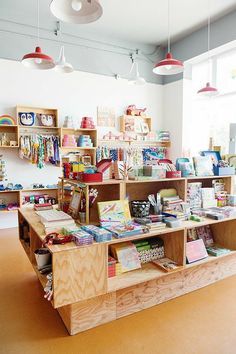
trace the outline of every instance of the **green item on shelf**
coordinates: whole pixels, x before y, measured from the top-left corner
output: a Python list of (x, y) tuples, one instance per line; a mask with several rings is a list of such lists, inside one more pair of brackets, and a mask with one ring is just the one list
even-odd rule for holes
[(201, 222), (203, 219), (197, 215), (194, 214), (190, 216), (190, 220), (198, 222)]
[(149, 244), (144, 246), (138, 246), (140, 247), (136, 246), (136, 248), (138, 252), (146, 250), (150, 250), (151, 248), (151, 247)]

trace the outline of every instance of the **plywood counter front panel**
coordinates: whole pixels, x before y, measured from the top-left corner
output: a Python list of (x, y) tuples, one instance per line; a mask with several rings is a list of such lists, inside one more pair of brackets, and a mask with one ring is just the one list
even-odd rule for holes
[(103, 244), (97, 244), (89, 247), (78, 248), (72, 251), (61, 252), (53, 254), (53, 277), (54, 299), (54, 308), (70, 304), (104, 294), (107, 292), (107, 246)]
[(235, 252), (224, 257), (215, 258), (209, 262), (192, 265), (178, 272), (172, 273), (160, 278), (128, 288), (120, 290), (116, 292), (117, 300), (117, 318), (122, 317), (169, 300), (182, 295), (206, 286), (236, 273), (236, 263)]

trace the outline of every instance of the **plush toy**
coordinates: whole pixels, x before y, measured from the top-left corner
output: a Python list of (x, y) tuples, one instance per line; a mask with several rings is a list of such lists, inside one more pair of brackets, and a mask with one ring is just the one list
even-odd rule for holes
[(44, 114), (40, 114), (39, 116), (41, 124), (44, 126), (52, 127), (54, 124), (54, 116), (52, 115)]
[(24, 113), (26, 112), (20, 112), (19, 114), (20, 124), (26, 126), (30, 126), (34, 125), (35, 121), (35, 114), (34, 112), (30, 112)]

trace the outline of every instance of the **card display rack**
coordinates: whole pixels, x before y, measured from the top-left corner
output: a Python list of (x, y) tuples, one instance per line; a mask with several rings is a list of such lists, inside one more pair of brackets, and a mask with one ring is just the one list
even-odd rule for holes
[[(145, 309), (208, 285), (236, 273), (236, 217), (222, 220), (216, 220), (206, 219), (201, 222), (186, 221), (178, 228), (168, 228), (139, 235), (118, 239), (113, 239), (107, 242), (78, 247), (73, 243), (68, 243), (64, 245), (48, 245), (52, 256), (53, 276), (53, 296), (52, 305), (59, 313), (68, 331), (72, 335), (89, 329), (99, 325)], [(112, 278), (108, 278), (107, 266), (108, 258), (108, 252), (110, 244), (142, 239), (151, 238), (157, 236), (164, 240), (165, 255), (177, 263), (180, 267), (172, 273), (164, 272), (152, 263), (143, 264), (142, 268), (121, 274)], [(211, 256), (191, 264), (186, 264), (186, 253), (187, 229), (210, 224), (214, 237), (214, 241), (221, 246), (229, 248), (232, 252), (216, 257)], [(45, 236), (43, 227), (35, 211), (27, 209), (19, 209), (19, 220), (20, 240), (43, 286), (47, 278), (38, 273), (35, 263), (34, 254), (35, 249), (40, 247)], [(176, 187), (179, 195), (186, 196), (187, 179), (183, 179), (151, 181), (145, 182), (116, 182), (108, 181), (101, 183), (99, 187), (106, 189), (108, 185), (111, 190), (117, 188), (114, 198), (118, 197), (122, 198), (127, 194), (132, 198), (136, 198), (137, 194), (141, 192), (143, 197), (152, 190), (166, 185)], [(232, 190), (233, 176), (224, 176), (228, 193)], [(22, 233), (22, 225), (26, 225), (28, 231), (25, 237)], [(85, 187), (95, 186), (97, 184), (85, 185)], [(72, 182), (62, 180), (62, 184)]]

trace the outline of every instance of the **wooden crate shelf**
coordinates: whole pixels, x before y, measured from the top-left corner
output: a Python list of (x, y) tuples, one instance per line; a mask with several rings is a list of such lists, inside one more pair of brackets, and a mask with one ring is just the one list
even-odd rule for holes
[[(78, 247), (72, 242), (64, 245), (52, 245), (48, 246), (52, 256), (53, 272), (53, 282), (54, 298), (51, 305), (57, 309), (69, 332), (72, 335), (96, 326), (136, 312), (198, 289), (231, 275), (236, 274), (236, 217), (222, 220), (213, 220), (205, 218), (202, 222), (185, 221), (181, 227), (172, 229), (166, 228), (159, 231), (153, 231), (149, 233), (120, 239), (114, 239), (108, 242), (100, 243), (94, 243), (88, 246)], [(113, 278), (108, 278), (107, 267), (109, 248), (111, 244), (147, 238), (156, 236), (162, 237), (165, 247), (165, 256), (177, 262), (180, 267), (174, 272), (168, 273), (161, 270), (152, 263), (145, 264), (139, 269), (119, 275)], [(84, 188), (88, 188), (93, 185), (100, 189), (100, 199), (111, 198), (111, 189), (114, 191), (112, 197), (119, 199), (124, 197), (127, 192), (131, 198), (139, 196), (144, 197), (151, 189), (167, 186), (172, 182), (172, 186), (176, 187), (178, 194), (185, 195), (188, 179), (174, 179), (170, 181), (166, 180), (142, 182), (105, 181), (101, 184), (83, 184)], [(187, 229), (195, 227), (203, 226), (210, 225), (216, 243), (231, 250), (230, 253), (217, 257), (210, 256), (204, 259), (191, 264), (186, 264), (186, 253)], [(38, 215), (32, 210), (21, 210), (19, 212), (19, 221), (21, 225), (24, 221), (29, 224), (30, 245), (26, 250), (37, 274), (40, 277), (35, 266), (34, 250), (40, 245), (45, 236), (43, 226), (39, 221)], [(72, 186), (76, 186), (78, 182), (61, 179), (60, 188), (68, 183)], [(226, 181), (227, 188), (232, 189), (232, 176), (221, 177)], [(91, 216), (94, 220), (98, 217), (91, 211)], [(39, 279), (43, 286), (45, 285), (45, 278)], [(217, 176), (208, 179), (208, 183)], [(202, 181), (207, 181), (204, 177)]]

